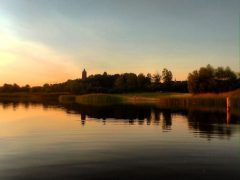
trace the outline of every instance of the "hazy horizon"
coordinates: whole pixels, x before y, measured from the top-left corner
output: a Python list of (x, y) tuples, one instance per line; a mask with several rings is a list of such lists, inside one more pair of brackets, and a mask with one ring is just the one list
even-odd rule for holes
[(81, 78), (81, 71), (85, 68), (89, 74), (103, 73), (105, 71), (110, 74), (130, 72), (139, 73), (151, 73), (160, 72), (164, 68), (170, 69), (177, 80), (185, 80), (188, 73), (208, 64), (215, 66), (228, 66), (235, 71), (239, 71), (239, 34), (240, 0), (225, 0), (203, 0), (199, 1), (195, 0), (114, 0), (78, 0), (40, 0), (36, 1), (30, 0), (1, 0), (0, 11), (0, 84), (11, 83), (38, 85), (61, 82), (71, 79)]

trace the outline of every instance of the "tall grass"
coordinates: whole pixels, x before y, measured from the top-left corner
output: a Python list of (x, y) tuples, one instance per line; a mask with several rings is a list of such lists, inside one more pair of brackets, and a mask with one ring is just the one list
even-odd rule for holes
[[(76, 96), (68, 95), (60, 96), (60, 102), (73, 102), (81, 104), (102, 105), (114, 104), (125, 103), (132, 103), (136, 104), (147, 103), (157, 104), (159, 106), (169, 108), (191, 108), (195, 107), (206, 108), (226, 108), (226, 97), (224, 96), (192, 96), (184, 94), (183, 95), (175, 94), (168, 94), (160, 95), (153, 97), (149, 95), (147, 98), (145, 94), (143, 94), (143, 96), (140, 94), (134, 95), (126, 94), (128, 95), (123, 94), (119, 95), (107, 94), (88, 94), (86, 95)], [(235, 106), (240, 107), (240, 98), (234, 98), (232, 101), (232, 106)]]
[(58, 97), (61, 95), (58, 93), (0, 93), (0, 101), (39, 101), (37, 102), (46, 101), (58, 101)]
[(74, 95), (60, 95), (59, 98), (59, 102), (62, 103), (75, 103), (76, 101), (76, 96)]
[(118, 104), (124, 102), (124, 98), (120, 96), (116, 95), (104, 94), (90, 94), (86, 95), (76, 96), (75, 102), (80, 104), (93, 105), (105, 105)]
[(240, 111), (240, 97), (238, 96), (234, 96), (230, 98), (231, 100), (231, 105), (233, 109), (238, 110)]

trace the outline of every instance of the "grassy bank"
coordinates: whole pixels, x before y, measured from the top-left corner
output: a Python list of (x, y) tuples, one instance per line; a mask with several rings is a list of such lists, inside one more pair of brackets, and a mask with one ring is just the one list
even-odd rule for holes
[(161, 107), (166, 108), (226, 108), (226, 98), (230, 96), (232, 108), (236, 109), (240, 108), (240, 96), (238, 95), (240, 91), (236, 91), (231, 93), (211, 94), (202, 94), (194, 95), (190, 94), (172, 93), (139, 93), (117, 94), (92, 94), (76, 96), (68, 95), (64, 95), (60, 97), (60, 102), (73, 102), (81, 104), (100, 105), (107, 105), (123, 103), (138, 104), (155, 104)]
[(67, 103), (71, 102), (88, 105), (104, 105), (119, 104), (125, 102), (125, 98), (121, 96), (117, 95), (107, 94), (88, 94), (86, 95), (76, 96), (68, 95), (64, 95), (59, 97), (59, 101), (63, 103)]
[(72, 102), (81, 104), (96, 105), (107, 105), (123, 103), (140, 103), (138, 104), (147, 103), (155, 103), (160, 100), (158, 99), (163, 96), (169, 97), (171, 95), (168, 93), (129, 93), (127, 94), (91, 94), (75, 96), (76, 95), (63, 95), (59, 97), (59, 101), (62, 103), (68, 103)]
[(10, 101), (14, 102), (16, 101), (21, 102), (25, 102), (30, 101), (34, 102), (51, 101), (58, 101), (60, 95), (68, 95), (65, 93), (0, 93), (0, 101)]
[(50, 101), (58, 101), (62, 103), (74, 103), (90, 105), (108, 105), (124, 103), (137, 104), (154, 104), (164, 108), (217, 108), (226, 108), (226, 98), (230, 96), (231, 104), (233, 109), (240, 109), (240, 90), (227, 93), (215, 94), (202, 94), (194, 95), (190, 94), (174, 93), (163, 93), (159, 92), (147, 93), (138, 93), (116, 94), (95, 94), (77, 95), (73, 95), (65, 93), (0, 93), (0, 101), (18, 101), (22, 102), (29, 101), (35, 102)]

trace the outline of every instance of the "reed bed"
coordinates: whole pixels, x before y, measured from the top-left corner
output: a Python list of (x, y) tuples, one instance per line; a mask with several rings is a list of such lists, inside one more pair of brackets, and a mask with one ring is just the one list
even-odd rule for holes
[(76, 96), (75, 102), (80, 104), (93, 105), (106, 105), (119, 104), (124, 102), (124, 98), (120, 96), (116, 95), (106, 94), (90, 94), (86, 95)]
[(0, 101), (39, 101), (37, 102), (46, 101), (58, 101), (59, 95), (64, 93), (0, 93)]
[(76, 101), (76, 96), (74, 95), (63, 95), (59, 96), (59, 102), (62, 103), (75, 103)]

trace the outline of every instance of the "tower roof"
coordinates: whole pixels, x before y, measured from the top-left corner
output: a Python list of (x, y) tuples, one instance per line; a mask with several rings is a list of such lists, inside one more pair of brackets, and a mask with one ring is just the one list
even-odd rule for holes
[(82, 72), (82, 79), (86, 79), (87, 77), (87, 71), (84, 69)]

